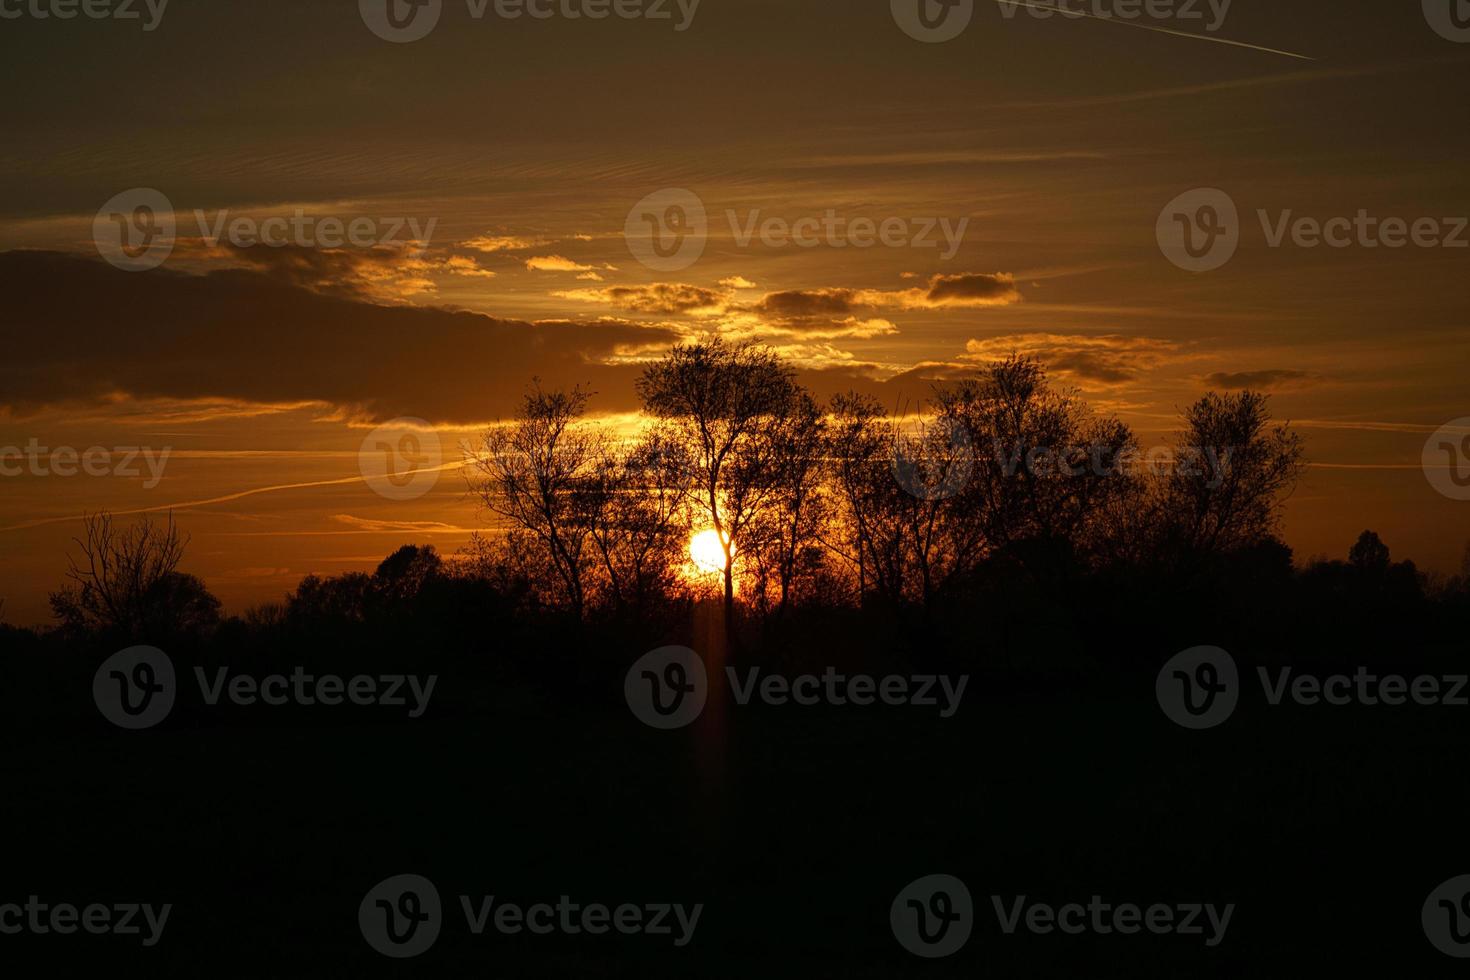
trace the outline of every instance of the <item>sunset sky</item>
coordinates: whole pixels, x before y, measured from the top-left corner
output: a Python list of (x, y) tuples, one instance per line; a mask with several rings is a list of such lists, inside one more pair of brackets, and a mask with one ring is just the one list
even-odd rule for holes
[[(1199, 19), (1048, 18), (982, 0), (957, 38), (925, 44), (902, 30), (888, 0), (701, 0), (690, 20), (669, 0), (670, 19), (565, 17), (506, 19), (446, 0), (437, 26), (421, 40), (391, 44), (368, 29), (356, 0), (172, 1), (150, 31), (137, 20), (0, 18), (11, 95), (0, 110), (0, 338), (0, 446), (168, 448), (161, 480), (141, 475), (0, 476), (0, 595), (8, 622), (42, 623), (84, 511), (171, 510), (192, 539), (185, 566), (234, 610), (282, 596), (304, 575), (369, 568), (401, 543), (427, 541), (450, 553), (486, 524), (452, 467), (421, 497), (394, 500), (363, 480), (358, 451), (373, 428), (406, 416), (434, 424), (446, 464), (487, 424), (512, 413), (529, 379), (595, 388), (594, 409), (629, 425), (639, 364), (679, 341), (719, 333), (778, 346), (820, 395), (860, 387), (898, 410), (923, 398), (927, 383), (1013, 350), (1038, 356), (1091, 404), (1130, 422), (1145, 447), (1165, 442), (1182, 407), (1208, 389), (1268, 389), (1274, 414), (1302, 431), (1311, 465), (1286, 510), (1285, 536), (1299, 558), (1343, 554), (1361, 529), (1375, 528), (1398, 556), (1447, 573), (1458, 568), (1470, 531), (1470, 504), (1435, 492), (1419, 461), (1428, 435), (1470, 412), (1470, 243), (1465, 92), (1470, 46), (1440, 35), (1418, 3), (1235, 0), (1215, 31), (1207, 2)], [(1220, 188), (1239, 207), (1239, 250), (1213, 271), (1184, 272), (1161, 252), (1155, 228), (1167, 203), (1194, 188)], [(155, 188), (174, 208), (177, 241), (161, 269), (125, 272), (99, 258), (93, 222), (109, 199), (135, 188)], [(698, 261), (672, 272), (644, 266), (624, 238), (630, 209), (678, 188), (696, 195), (708, 214), (708, 240)], [(1461, 247), (1271, 246), (1257, 211), (1269, 217), (1434, 219)], [(385, 247), (208, 243), (194, 214), (219, 219), (370, 219), (376, 235), (404, 225)], [(935, 245), (742, 242), (751, 220), (823, 221), (932, 226)], [(426, 250), (401, 247), (415, 229), (428, 233)]]

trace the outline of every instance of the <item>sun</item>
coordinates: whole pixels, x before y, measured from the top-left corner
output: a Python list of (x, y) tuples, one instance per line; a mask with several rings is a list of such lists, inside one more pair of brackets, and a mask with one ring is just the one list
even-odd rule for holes
[(694, 534), (690, 541), (689, 551), (691, 560), (700, 571), (718, 573), (725, 571), (726, 560), (721, 537), (717, 531), (712, 528)]

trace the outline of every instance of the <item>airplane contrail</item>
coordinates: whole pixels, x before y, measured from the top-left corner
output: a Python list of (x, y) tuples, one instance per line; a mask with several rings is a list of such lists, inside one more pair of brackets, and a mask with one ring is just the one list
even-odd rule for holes
[(1019, 0), (997, 0), (997, 3), (1057, 12), (1070, 16), (1082, 17), (1154, 32), (1195, 39), (1290, 57), (1299, 60), (1316, 61), (1316, 58), (1302, 54), (1249, 43), (1157, 26), (1137, 23), (1113, 17), (1102, 16), (1054, 4), (1044, 4)]
[[(211, 505), (230, 502), (262, 494), (299, 489), (367, 483), (367, 479), (361, 475), (343, 478), (260, 487), (200, 500), (182, 502), (111, 512), (112, 516), (128, 516), (191, 509)], [(7, 526), (0, 526), (0, 533), (34, 528), (48, 525), (83, 520), (81, 514), (37, 519)], [(467, 462), (459, 461), (424, 468), (424, 472), (436, 471), (440, 472), (465, 466)]]

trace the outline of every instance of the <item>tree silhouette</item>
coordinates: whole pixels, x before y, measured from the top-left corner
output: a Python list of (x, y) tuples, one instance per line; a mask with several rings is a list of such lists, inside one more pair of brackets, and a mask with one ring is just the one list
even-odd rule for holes
[(103, 512), (85, 517), (82, 537), (73, 540), (81, 555), (68, 557), (68, 586), (50, 595), (50, 606), (65, 632), (75, 635), (104, 637), (113, 642), (162, 642), (171, 637), (206, 633), (217, 624), (220, 604), (199, 579), (177, 570), (188, 541), (177, 529), (171, 513), (161, 525), (146, 516), (123, 529), (116, 526), (111, 515)]
[(724, 554), (724, 593), (728, 624), (734, 620), (734, 563), (748, 529), (778, 503), (780, 472), (774, 428), (792, 415), (799, 399), (793, 373), (774, 352), (751, 344), (728, 345), (718, 338), (709, 342), (676, 346), (666, 357), (646, 368), (636, 385), (646, 411), (661, 423), (667, 436), (687, 447), (693, 470), (689, 495), (718, 535)]
[(537, 380), (525, 396), (520, 415), (508, 425), (494, 428), (485, 434), (480, 451), (471, 462), (478, 475), (471, 484), (486, 509), (510, 521), (513, 530), (532, 535), (561, 584), (573, 612), (580, 617), (586, 601), (584, 579), (591, 556), (588, 545), (594, 524), (590, 508), (597, 468), (605, 452), (599, 434), (579, 424), (591, 394), (579, 386), (570, 392), (544, 391)]

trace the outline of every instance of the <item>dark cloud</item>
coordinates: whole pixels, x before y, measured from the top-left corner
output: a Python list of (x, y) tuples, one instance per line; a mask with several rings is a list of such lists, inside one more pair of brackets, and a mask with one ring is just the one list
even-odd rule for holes
[(967, 273), (954, 275), (936, 275), (930, 280), (925, 297), (928, 306), (964, 306), (1007, 305), (1021, 299), (1013, 276), (1005, 273), (989, 274)]
[(661, 314), (677, 314), (700, 310), (721, 310), (729, 298), (729, 293), (680, 283), (655, 283), (648, 285), (574, 289), (556, 292), (556, 296), (577, 301), (602, 304), (629, 312)]
[(1241, 372), (1216, 372), (1205, 377), (1204, 381), (1209, 387), (1230, 390), (1246, 389), (1267, 390), (1296, 387), (1302, 387), (1315, 383), (1320, 378), (1305, 371), (1288, 369), (1278, 369)]
[(821, 317), (843, 317), (853, 314), (855, 292), (850, 289), (822, 289), (790, 290), (768, 293), (751, 311), (764, 316), (779, 319), (791, 319)]
[(1036, 358), (1051, 371), (1070, 380), (1102, 386), (1122, 385), (1137, 379), (1143, 372), (1154, 369), (1179, 354), (1180, 346), (1177, 342), (1156, 337), (1113, 335), (1072, 335), (1041, 333), (1031, 333), (968, 341), (964, 360), (994, 360), (1014, 352)]
[[(0, 406), (23, 412), (49, 405), (98, 402), (119, 394), (176, 399), (232, 399), (263, 403), (322, 402), (377, 419), (416, 415), (436, 422), (474, 423), (510, 414), (533, 375), (554, 387), (586, 382), (600, 392), (597, 408), (614, 412), (636, 407), (632, 384), (640, 366), (609, 361), (629, 351), (660, 349), (678, 341), (674, 330), (613, 319), (527, 322), (447, 309), (380, 305), (325, 293), (255, 271), (236, 269), (195, 276), (166, 271), (124, 272), (93, 259), (51, 252), (0, 252), (0, 325), (7, 340), (6, 358), (0, 364)], [(295, 279), (316, 276), (309, 262)]]

